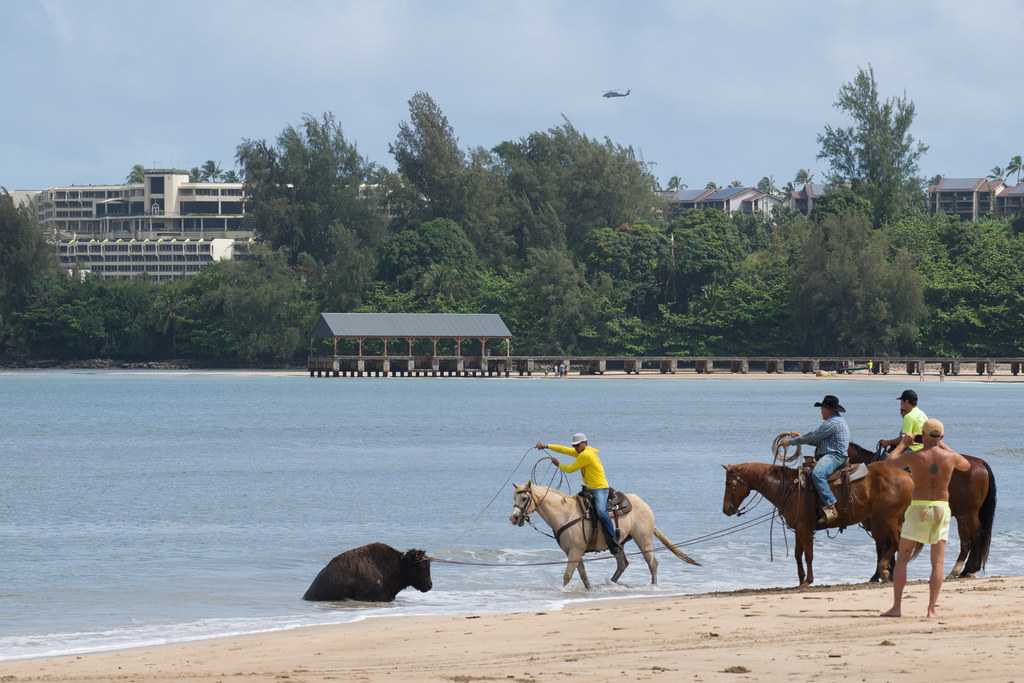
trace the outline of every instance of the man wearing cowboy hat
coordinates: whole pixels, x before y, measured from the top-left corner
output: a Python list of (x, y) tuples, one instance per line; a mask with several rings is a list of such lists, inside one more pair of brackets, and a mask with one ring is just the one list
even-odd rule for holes
[(811, 473), (811, 479), (823, 504), (823, 517), (818, 522), (829, 525), (837, 520), (836, 500), (828, 482), (828, 476), (847, 464), (847, 451), (850, 439), (848, 426), (840, 414), (846, 411), (835, 395), (827, 395), (819, 402), (814, 403), (814, 407), (819, 407), (823, 421), (821, 425), (812, 432), (783, 440), (781, 445), (814, 445), (817, 463)]
[(628, 563), (618, 541), (616, 529), (608, 513), (609, 484), (597, 449), (589, 446), (585, 433), (575, 433), (571, 439), (571, 448), (563, 445), (538, 442), (535, 447), (539, 450), (547, 449), (576, 459), (572, 464), (562, 464), (555, 458), (551, 458), (562, 472), (570, 473), (581, 470), (584, 488), (590, 492), (598, 518), (602, 525), (610, 552), (624, 565)]

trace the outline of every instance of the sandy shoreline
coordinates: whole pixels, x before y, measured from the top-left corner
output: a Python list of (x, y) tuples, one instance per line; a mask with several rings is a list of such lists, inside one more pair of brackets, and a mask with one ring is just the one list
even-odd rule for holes
[(771, 681), (778, 680), (1019, 681), (1024, 660), (1024, 578), (995, 577), (946, 583), (940, 603), (942, 616), (936, 621), (923, 619), (928, 585), (919, 582), (908, 586), (903, 619), (883, 619), (875, 616), (891, 604), (890, 586), (839, 586), (800, 590), (752, 591), (719, 595), (592, 602), (549, 613), (380, 618), (353, 623), (94, 654), (0, 663), (1, 681), (353, 681), (529, 681), (554, 680)]

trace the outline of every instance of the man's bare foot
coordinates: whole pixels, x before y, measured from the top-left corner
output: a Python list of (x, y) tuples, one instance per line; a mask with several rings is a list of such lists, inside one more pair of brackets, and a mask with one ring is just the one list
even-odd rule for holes
[(927, 618), (938, 618), (937, 609), (937, 605), (929, 606), (927, 613)]
[(896, 607), (893, 607), (887, 611), (880, 614), (879, 617), (901, 617), (901, 613), (900, 609)]

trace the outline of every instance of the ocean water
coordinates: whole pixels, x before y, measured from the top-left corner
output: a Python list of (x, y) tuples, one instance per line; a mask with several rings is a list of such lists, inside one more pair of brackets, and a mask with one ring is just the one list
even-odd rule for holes
[[(889, 381), (700, 379), (695, 381), (514, 379), (318, 379), (250, 374), (51, 371), (0, 373), (0, 660), (83, 652), (396, 615), (557, 609), (575, 601), (795, 585), (795, 568), (777, 524), (772, 562), (767, 525), (686, 549), (705, 566), (691, 567), (662, 552), (658, 587), (649, 587), (646, 565), (636, 557), (619, 586), (608, 583), (614, 562), (596, 562), (588, 571), (596, 590), (584, 592), (577, 579), (563, 590), (560, 567), (483, 568), (434, 564), (432, 592), (404, 591), (389, 605), (311, 604), (300, 599), (311, 580), (334, 554), (371, 541), (424, 549), (438, 558), (512, 563), (562, 559), (552, 540), (509, 524), (511, 487), (480, 513), (530, 445), (538, 440), (566, 442), (573, 431), (585, 431), (601, 453), (613, 486), (642, 495), (655, 510), (658, 526), (673, 539), (687, 539), (737, 523), (722, 514), (723, 464), (768, 459), (772, 436), (784, 430), (806, 431), (820, 422), (812, 403), (826, 393), (837, 393), (847, 408), (853, 439), (867, 446), (898, 433), (901, 383)], [(1024, 409), (1024, 385), (977, 382), (908, 381), (929, 414), (944, 420), (951, 445), (990, 461), (1000, 488), (989, 574), (1024, 574), (1024, 530), (1020, 522), (1024, 447), (1016, 419)], [(835, 539), (817, 538), (814, 569), (818, 583), (862, 581), (873, 573), (873, 542), (854, 527)], [(513, 479), (522, 483), (540, 453), (532, 452)], [(926, 560), (911, 565), (911, 577), (927, 576)], [(953, 540), (946, 561), (951, 566), (959, 542)]]

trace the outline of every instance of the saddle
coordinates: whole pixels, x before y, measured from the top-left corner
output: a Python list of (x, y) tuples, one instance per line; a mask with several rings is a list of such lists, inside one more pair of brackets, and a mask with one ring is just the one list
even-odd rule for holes
[[(620, 491), (610, 488), (609, 491), (607, 511), (614, 521), (617, 522), (618, 518), (627, 514), (631, 511), (632, 505), (626, 494)], [(582, 518), (588, 521), (594, 518), (594, 504), (591, 492), (584, 488), (577, 496), (579, 502)]]
[[(866, 477), (868, 473), (868, 466), (863, 463), (849, 463), (834, 472), (828, 478), (829, 484), (835, 492), (841, 520), (844, 512), (849, 514), (850, 508), (850, 494), (851, 484)], [(807, 456), (799, 470), (799, 483), (801, 487), (816, 491), (809, 483), (809, 476), (816, 463), (813, 457)], [(845, 529), (846, 524), (840, 523), (839, 527), (841, 531)]]

